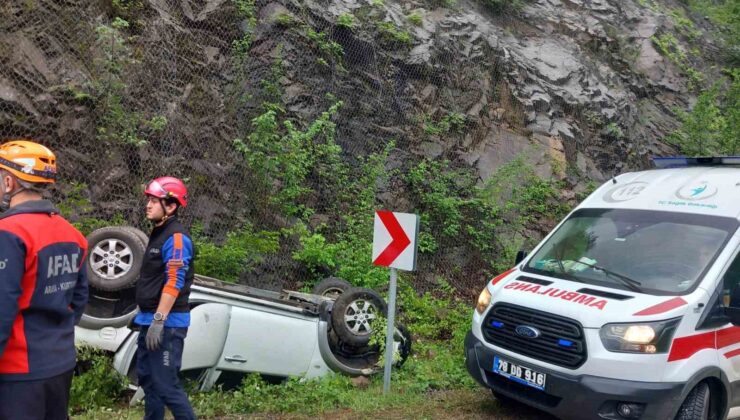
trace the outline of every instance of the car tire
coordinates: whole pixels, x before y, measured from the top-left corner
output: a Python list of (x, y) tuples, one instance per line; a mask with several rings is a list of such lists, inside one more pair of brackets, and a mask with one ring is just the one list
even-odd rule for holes
[(371, 325), (378, 313), (386, 317), (387, 311), (386, 303), (378, 293), (370, 289), (353, 287), (348, 289), (336, 299), (332, 308), (332, 326), (337, 336), (345, 343), (353, 346), (360, 347), (368, 345), (372, 330)]
[(131, 226), (122, 226), (122, 228), (126, 229), (135, 233), (142, 243), (145, 249), (148, 244), (149, 238), (149, 237), (146, 233), (139, 229)]
[(701, 382), (692, 389), (680, 407), (675, 419), (678, 420), (716, 420), (717, 417), (712, 409), (712, 398), (710, 386), (707, 382)]
[(314, 286), (312, 290), (312, 294), (318, 295), (335, 300), (348, 289), (352, 287), (350, 283), (343, 279), (338, 277), (327, 277)]
[(129, 227), (105, 227), (94, 231), (87, 236), (88, 246), (88, 254), (85, 262), (90, 285), (104, 291), (116, 291), (133, 286), (138, 279), (145, 249), (138, 234)]
[(395, 366), (399, 368), (403, 366), (403, 365), (411, 354), (411, 349), (412, 337), (410, 332), (405, 326), (398, 323), (396, 327), (401, 336), (396, 339), (400, 340), (399, 351), (399, 355), (400, 357)]

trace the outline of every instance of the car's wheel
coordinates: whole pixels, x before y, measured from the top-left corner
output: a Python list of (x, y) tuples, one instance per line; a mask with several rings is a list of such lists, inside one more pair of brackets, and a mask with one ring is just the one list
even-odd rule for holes
[(362, 288), (349, 288), (335, 300), (332, 310), (332, 327), (339, 338), (347, 344), (358, 347), (365, 346), (369, 343), (372, 330), (372, 324), (379, 314), (386, 315), (387, 309), (386, 304), (380, 295), (373, 290)]
[(87, 238), (88, 244), (87, 271), (90, 284), (94, 287), (106, 291), (116, 291), (132, 286), (138, 278), (145, 249), (138, 235), (129, 228), (125, 227), (106, 227), (93, 231)]
[(314, 286), (312, 290), (312, 294), (323, 296), (334, 300), (347, 290), (353, 286), (345, 280), (338, 277), (328, 277), (323, 280)]
[(411, 334), (405, 326), (401, 324), (397, 324), (397, 328), (398, 334), (393, 338), (397, 341), (399, 341), (399, 353), (400, 357), (396, 364), (396, 367), (401, 367), (405, 362), (408, 358), (411, 353), (411, 346), (412, 338)]
[(145, 249), (147, 245), (149, 240), (149, 236), (144, 232), (137, 228), (130, 226), (122, 226), (122, 228), (126, 229), (135, 233), (142, 243), (144, 247)]
[(690, 392), (679, 409), (676, 420), (716, 420), (716, 416), (711, 403), (711, 390), (708, 382), (701, 382)]

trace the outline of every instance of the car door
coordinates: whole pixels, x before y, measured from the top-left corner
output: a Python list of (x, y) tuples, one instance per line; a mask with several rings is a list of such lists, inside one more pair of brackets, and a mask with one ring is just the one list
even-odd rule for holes
[(218, 364), (218, 369), (248, 372), (255, 372), (279, 376), (303, 376), (308, 369), (313, 355), (317, 348), (318, 321), (314, 319), (289, 312), (283, 312), (269, 308), (263, 309), (255, 305), (254, 307), (232, 307), (231, 319), (224, 349)]

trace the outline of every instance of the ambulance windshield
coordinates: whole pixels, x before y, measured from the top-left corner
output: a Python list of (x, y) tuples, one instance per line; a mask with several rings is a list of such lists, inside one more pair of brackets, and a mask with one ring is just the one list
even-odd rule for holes
[(573, 213), (528, 261), (525, 271), (591, 284), (661, 295), (680, 295), (692, 291), (737, 228), (738, 223), (735, 219), (685, 213), (614, 209), (583, 209)]

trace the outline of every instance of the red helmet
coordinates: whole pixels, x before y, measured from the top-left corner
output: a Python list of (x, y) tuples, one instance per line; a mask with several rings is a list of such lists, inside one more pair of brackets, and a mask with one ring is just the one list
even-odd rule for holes
[(182, 207), (186, 207), (187, 203), (187, 188), (182, 180), (174, 177), (166, 176), (164, 177), (160, 177), (155, 179), (148, 184), (144, 192), (147, 195), (162, 199), (169, 198), (174, 198)]

